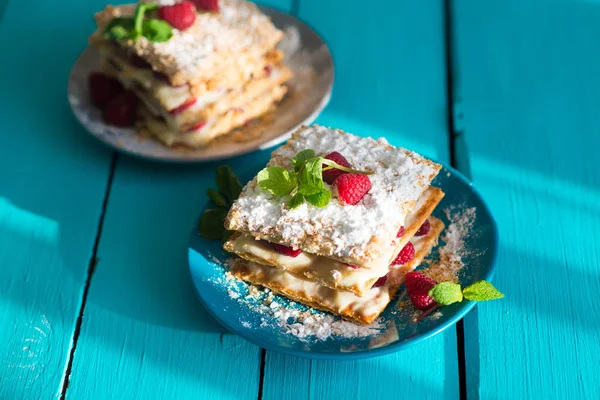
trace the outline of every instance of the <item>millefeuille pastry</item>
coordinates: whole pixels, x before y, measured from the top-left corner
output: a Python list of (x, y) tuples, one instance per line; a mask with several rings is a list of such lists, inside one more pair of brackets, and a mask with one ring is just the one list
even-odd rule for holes
[[(142, 110), (138, 115), (136, 129), (152, 136), (169, 146), (179, 144), (191, 147), (199, 147), (263, 114), (284, 97), (287, 90), (285, 83), (293, 76), (290, 70), (283, 62), (283, 53), (275, 47), (284, 35), (254, 4), (241, 0), (192, 0), (163, 5), (142, 2), (114, 7), (109, 5), (95, 16), (98, 29), (89, 37), (90, 44), (100, 51), (104, 61), (102, 68), (105, 73), (115, 77), (139, 98)], [(137, 32), (131, 25), (140, 26)]]
[(262, 264), (284, 269), (289, 273), (299, 278), (316, 282), (329, 288), (350, 291), (360, 296), (367, 292), (379, 278), (388, 273), (389, 266), (426, 220), (443, 197), (443, 192), (438, 188), (430, 187), (422, 195), (416, 205), (414, 212), (407, 217), (402, 235), (394, 240), (396, 244), (395, 251), (390, 259), (374, 268), (361, 268), (330, 258), (304, 252), (293, 258), (287, 257), (274, 251), (265, 240), (256, 240), (252, 234), (236, 232), (223, 246), (226, 250), (236, 254), (245, 259)]
[(402, 284), (404, 275), (417, 267), (430, 252), (437, 242), (444, 225), (439, 219), (431, 218), (431, 230), (425, 235), (411, 239), (415, 252), (414, 258), (405, 264), (392, 267), (381, 284), (376, 284), (361, 296), (351, 292), (332, 289), (313, 282), (295, 277), (282, 269), (260, 264), (243, 259), (238, 259), (233, 262), (232, 273), (239, 278), (254, 284), (266, 287), (277, 293), (308, 306), (340, 315), (344, 318), (360, 324), (370, 324), (383, 312)]
[[(224, 227), (235, 232), (224, 245), (225, 249), (239, 256), (232, 269), (233, 274), (244, 280), (264, 286), (306, 305), (333, 312), (353, 321), (368, 324), (378, 317), (401, 285), (404, 274), (417, 266), (436, 243), (444, 225), (431, 214), (444, 195), (440, 189), (429, 185), (442, 167), (406, 149), (393, 147), (384, 141), (358, 137), (344, 132), (315, 125), (301, 128), (294, 133), (287, 144), (274, 151), (266, 169), (246, 185), (227, 215)], [(317, 179), (309, 174), (321, 163), (326, 167)]]

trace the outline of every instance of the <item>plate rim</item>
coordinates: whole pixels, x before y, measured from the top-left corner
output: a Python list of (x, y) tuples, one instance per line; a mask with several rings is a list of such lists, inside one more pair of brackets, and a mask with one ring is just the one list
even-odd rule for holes
[[(211, 302), (204, 300), (195, 282), (190, 259), (191, 252), (196, 252), (191, 245), (193, 239), (198, 236), (196, 223), (191, 233), (187, 251), (188, 255), (188, 271), (196, 296), (207, 311), (218, 323), (229, 331), (256, 345), (261, 348), (279, 353), (308, 359), (321, 360), (343, 360), (347, 361), (377, 357), (394, 353), (406, 349), (424, 341), (444, 331), (454, 325), (463, 318), (478, 304), (474, 301), (469, 301), (456, 305), (457, 309), (452, 316), (439, 325), (435, 325), (414, 337), (410, 339), (394, 343), (386, 346), (350, 352), (337, 352), (333, 353), (304, 351), (273, 345), (266, 345), (249, 334), (245, 330), (239, 329), (222, 320), (208, 305)], [(490, 217), (492, 228), (491, 260), (488, 272), (478, 277), (483, 280), (492, 281), (497, 267), (499, 244), (499, 236), (497, 222), (480, 192), (464, 174), (447, 164), (431, 159), (433, 161), (442, 165), (442, 167), (454, 175), (464, 183), (471, 188), (472, 192), (482, 204), (485, 211)]]
[(272, 14), (279, 14), (291, 18), (306, 28), (321, 40), (331, 62), (331, 80), (326, 88), (325, 94), (316, 107), (308, 116), (293, 127), (275, 138), (248, 148), (225, 155), (207, 155), (200, 157), (160, 157), (145, 153), (140, 153), (124, 147), (120, 146), (116, 143), (106, 140), (90, 130), (86, 124), (75, 111), (75, 105), (69, 94), (69, 88), (73, 79), (75, 68), (85, 53), (94, 49), (89, 45), (82, 50), (73, 64), (70, 70), (67, 85), (67, 96), (69, 105), (73, 116), (89, 135), (93, 137), (100, 143), (116, 152), (139, 159), (166, 164), (181, 164), (185, 165), (204, 164), (219, 161), (223, 161), (271, 148), (283, 142), (289, 138), (293, 132), (303, 125), (312, 124), (329, 103), (331, 99), (335, 78), (335, 64), (330, 48), (322, 36), (311, 26), (297, 17), (291, 14), (283, 12), (275, 8), (260, 5), (259, 8)]

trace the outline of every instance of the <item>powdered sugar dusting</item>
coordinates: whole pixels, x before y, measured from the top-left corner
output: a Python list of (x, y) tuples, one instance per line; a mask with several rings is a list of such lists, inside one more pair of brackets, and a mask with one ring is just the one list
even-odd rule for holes
[(439, 166), (427, 161), (417, 154), (401, 148), (396, 148), (370, 138), (364, 138), (316, 125), (297, 131), (289, 142), (275, 151), (269, 164), (291, 169), (291, 159), (301, 150), (312, 149), (320, 156), (335, 150), (343, 154), (354, 168), (362, 170), (373, 170), (375, 174), (369, 176), (372, 188), (359, 203), (353, 206), (342, 206), (335, 197), (325, 208), (318, 208), (305, 203), (292, 211), (284, 205), (290, 198), (274, 196), (260, 188), (254, 180), (246, 186), (241, 196), (235, 203), (232, 210), (236, 217), (229, 229), (249, 231), (278, 238), (282, 243), (314, 253), (343, 258), (349, 257), (363, 260), (383, 255), (383, 251), (393, 252), (393, 248), (386, 249), (379, 243), (392, 243), (399, 228), (421, 194), (435, 175)]
[[(224, 288), (230, 298), (246, 306), (251, 310), (259, 314), (261, 323), (257, 326), (248, 321), (242, 321), (242, 325), (247, 328), (268, 328), (279, 327), (284, 334), (293, 336), (302, 341), (308, 342), (312, 340), (325, 341), (331, 338), (361, 338), (380, 335), (386, 328), (386, 324), (376, 321), (368, 326), (358, 325), (320, 311), (302, 306), (294, 302), (275, 294), (267, 288), (261, 288), (239, 280), (227, 270), (222, 276), (212, 280), (214, 284)], [(227, 268), (229, 262), (217, 262)]]
[(467, 251), (464, 244), (464, 240), (469, 234), (473, 226), (476, 215), (476, 208), (451, 207), (444, 210), (445, 213), (450, 223), (442, 237), (444, 244), (439, 250), (439, 259), (423, 271), (426, 275), (439, 282), (445, 281), (458, 282), (458, 274), (464, 265), (462, 258), (466, 255)]
[(276, 319), (278, 325), (287, 333), (302, 339), (314, 337), (319, 340), (325, 340), (332, 336), (338, 336), (346, 338), (366, 337), (380, 333), (382, 328), (381, 324), (377, 321), (368, 326), (362, 326), (343, 320), (336, 320), (332, 316), (321, 313), (314, 313), (286, 308), (280, 306), (275, 308), (273, 314)]
[[(143, 37), (133, 41), (124, 42), (123, 45), (134, 49), (138, 55), (145, 57), (151, 64), (169, 76), (182, 71), (191, 77), (202, 71), (213, 70), (218, 63), (232, 54), (240, 55), (246, 53), (252, 56), (259, 56), (266, 49), (274, 45), (281, 38), (282, 33), (274, 27), (269, 18), (260, 11), (253, 3), (240, 0), (219, 0), (219, 12), (198, 12), (194, 24), (183, 32), (173, 28), (173, 36), (170, 40), (163, 42), (152, 42)], [(135, 4), (121, 6), (117, 8), (107, 7), (107, 16), (102, 18), (99, 27), (101, 31), (112, 16), (132, 16), (135, 10)], [(169, 0), (160, 0), (161, 4), (167, 5), (173, 2)]]

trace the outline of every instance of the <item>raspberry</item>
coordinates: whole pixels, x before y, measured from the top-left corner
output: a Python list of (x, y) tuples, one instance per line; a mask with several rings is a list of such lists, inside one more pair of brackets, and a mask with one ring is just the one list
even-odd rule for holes
[(184, 103), (177, 107), (169, 111), (169, 113), (175, 116), (181, 113), (185, 110), (193, 105), (197, 102), (197, 98), (193, 98), (186, 100)]
[(218, 0), (192, 0), (198, 9), (209, 11), (215, 11), (215, 12), (219, 11), (219, 9)]
[(391, 264), (396, 265), (401, 265), (405, 264), (409, 262), (414, 258), (415, 254), (415, 250), (413, 244), (409, 241), (403, 248), (398, 255)]
[(435, 304), (435, 300), (427, 293), (437, 284), (437, 282), (421, 273), (414, 271), (416, 272), (411, 272), (405, 275), (404, 279), (405, 287), (411, 301), (415, 306), (417, 308), (421, 310), (427, 310)]
[(399, 238), (403, 236), (404, 232), (404, 226), (400, 227), (400, 228), (397, 234), (397, 238)]
[(103, 108), (112, 99), (118, 95), (124, 90), (120, 82), (114, 78), (99, 72), (94, 72), (89, 75), (88, 82), (91, 100), (96, 106)]
[(435, 300), (430, 296), (429, 296), (427, 292), (417, 293), (409, 296), (410, 300), (417, 309), (424, 311), (431, 307), (435, 304)]
[(417, 231), (415, 234), (415, 236), (423, 236), (428, 234), (430, 230), (431, 226), (429, 220), (427, 219), (421, 226)]
[(384, 285), (386, 283), (387, 279), (387, 275), (386, 275), (382, 277), (381, 277), (373, 284), (372, 288), (380, 287)]
[(206, 121), (201, 121), (190, 127), (186, 132), (190, 132), (195, 131), (200, 129), (206, 125)]
[[(332, 184), (337, 177), (344, 174), (347, 174), (347, 172), (337, 169), (330, 169), (332, 170), (322, 171), (322, 178), (326, 183)], [(350, 168), (350, 164), (345, 158), (345, 157), (338, 152), (332, 152), (327, 154), (324, 158), (335, 162), (345, 167)], [(323, 168), (327, 167), (323, 163)]]
[(196, 19), (196, 8), (193, 2), (187, 1), (182, 2), (167, 6), (161, 6), (158, 11), (158, 17), (168, 22), (170, 25), (179, 30), (184, 30), (192, 26)]
[(371, 181), (367, 175), (350, 173), (346, 173), (335, 178), (333, 185), (337, 187), (338, 196), (339, 200), (342, 205), (353, 205), (359, 202), (371, 188)]
[(280, 254), (295, 258), (296, 257), (302, 252), (300, 249), (295, 250), (291, 247), (290, 247), (283, 245), (270, 242), (268, 242), (271, 248)]
[(359, 267), (355, 265), (347, 264), (346, 264), (347, 266), (353, 269), (358, 269)]
[(109, 101), (104, 109), (103, 116), (104, 121), (112, 125), (123, 127), (131, 126), (135, 119), (138, 102), (138, 99), (132, 91), (124, 91), (116, 97)]

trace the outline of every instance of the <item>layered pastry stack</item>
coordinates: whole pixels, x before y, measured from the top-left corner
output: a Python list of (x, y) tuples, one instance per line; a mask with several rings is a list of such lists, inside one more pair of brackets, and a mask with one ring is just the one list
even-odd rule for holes
[[(115, 21), (134, 18), (141, 3), (115, 7), (109, 6), (95, 15), (98, 30), (90, 37), (90, 44), (100, 51), (105, 61), (103, 71), (116, 77), (141, 100), (142, 109), (138, 116), (136, 127), (139, 131), (152, 136), (169, 146), (179, 144), (191, 147), (200, 147), (217, 137), (245, 124), (251, 119), (261, 116), (285, 95), (287, 88), (283, 85), (293, 74), (282, 62), (284, 54), (275, 47), (284, 35), (254, 4), (239, 0), (195, 0), (180, 2), (173, 5), (149, 7), (144, 22), (143, 35), (120, 37), (120, 30), (114, 30)], [(147, 18), (168, 22), (173, 29), (161, 37), (152, 30), (158, 23), (148, 23), (149, 34), (145, 34)]]
[[(239, 256), (232, 262), (232, 273), (240, 279), (269, 288), (273, 291), (308, 306), (332, 312), (357, 323), (371, 324), (386, 307), (401, 285), (405, 274), (418, 266), (436, 244), (444, 224), (430, 215), (445, 194), (440, 189), (429, 185), (442, 167), (406, 149), (393, 147), (383, 140), (374, 140), (315, 125), (298, 129), (287, 144), (273, 152), (269, 165), (294, 171), (294, 157), (303, 150), (312, 149), (316, 155), (367, 173), (360, 178), (355, 174), (338, 170), (333, 181), (325, 178), (324, 188), (332, 193), (331, 201), (321, 208), (305, 202), (294, 208), (290, 207), (290, 196), (279, 197), (264, 189), (256, 177), (247, 184), (229, 212), (224, 227), (235, 232), (223, 247)], [(354, 190), (359, 191), (360, 198), (356, 198)]]

